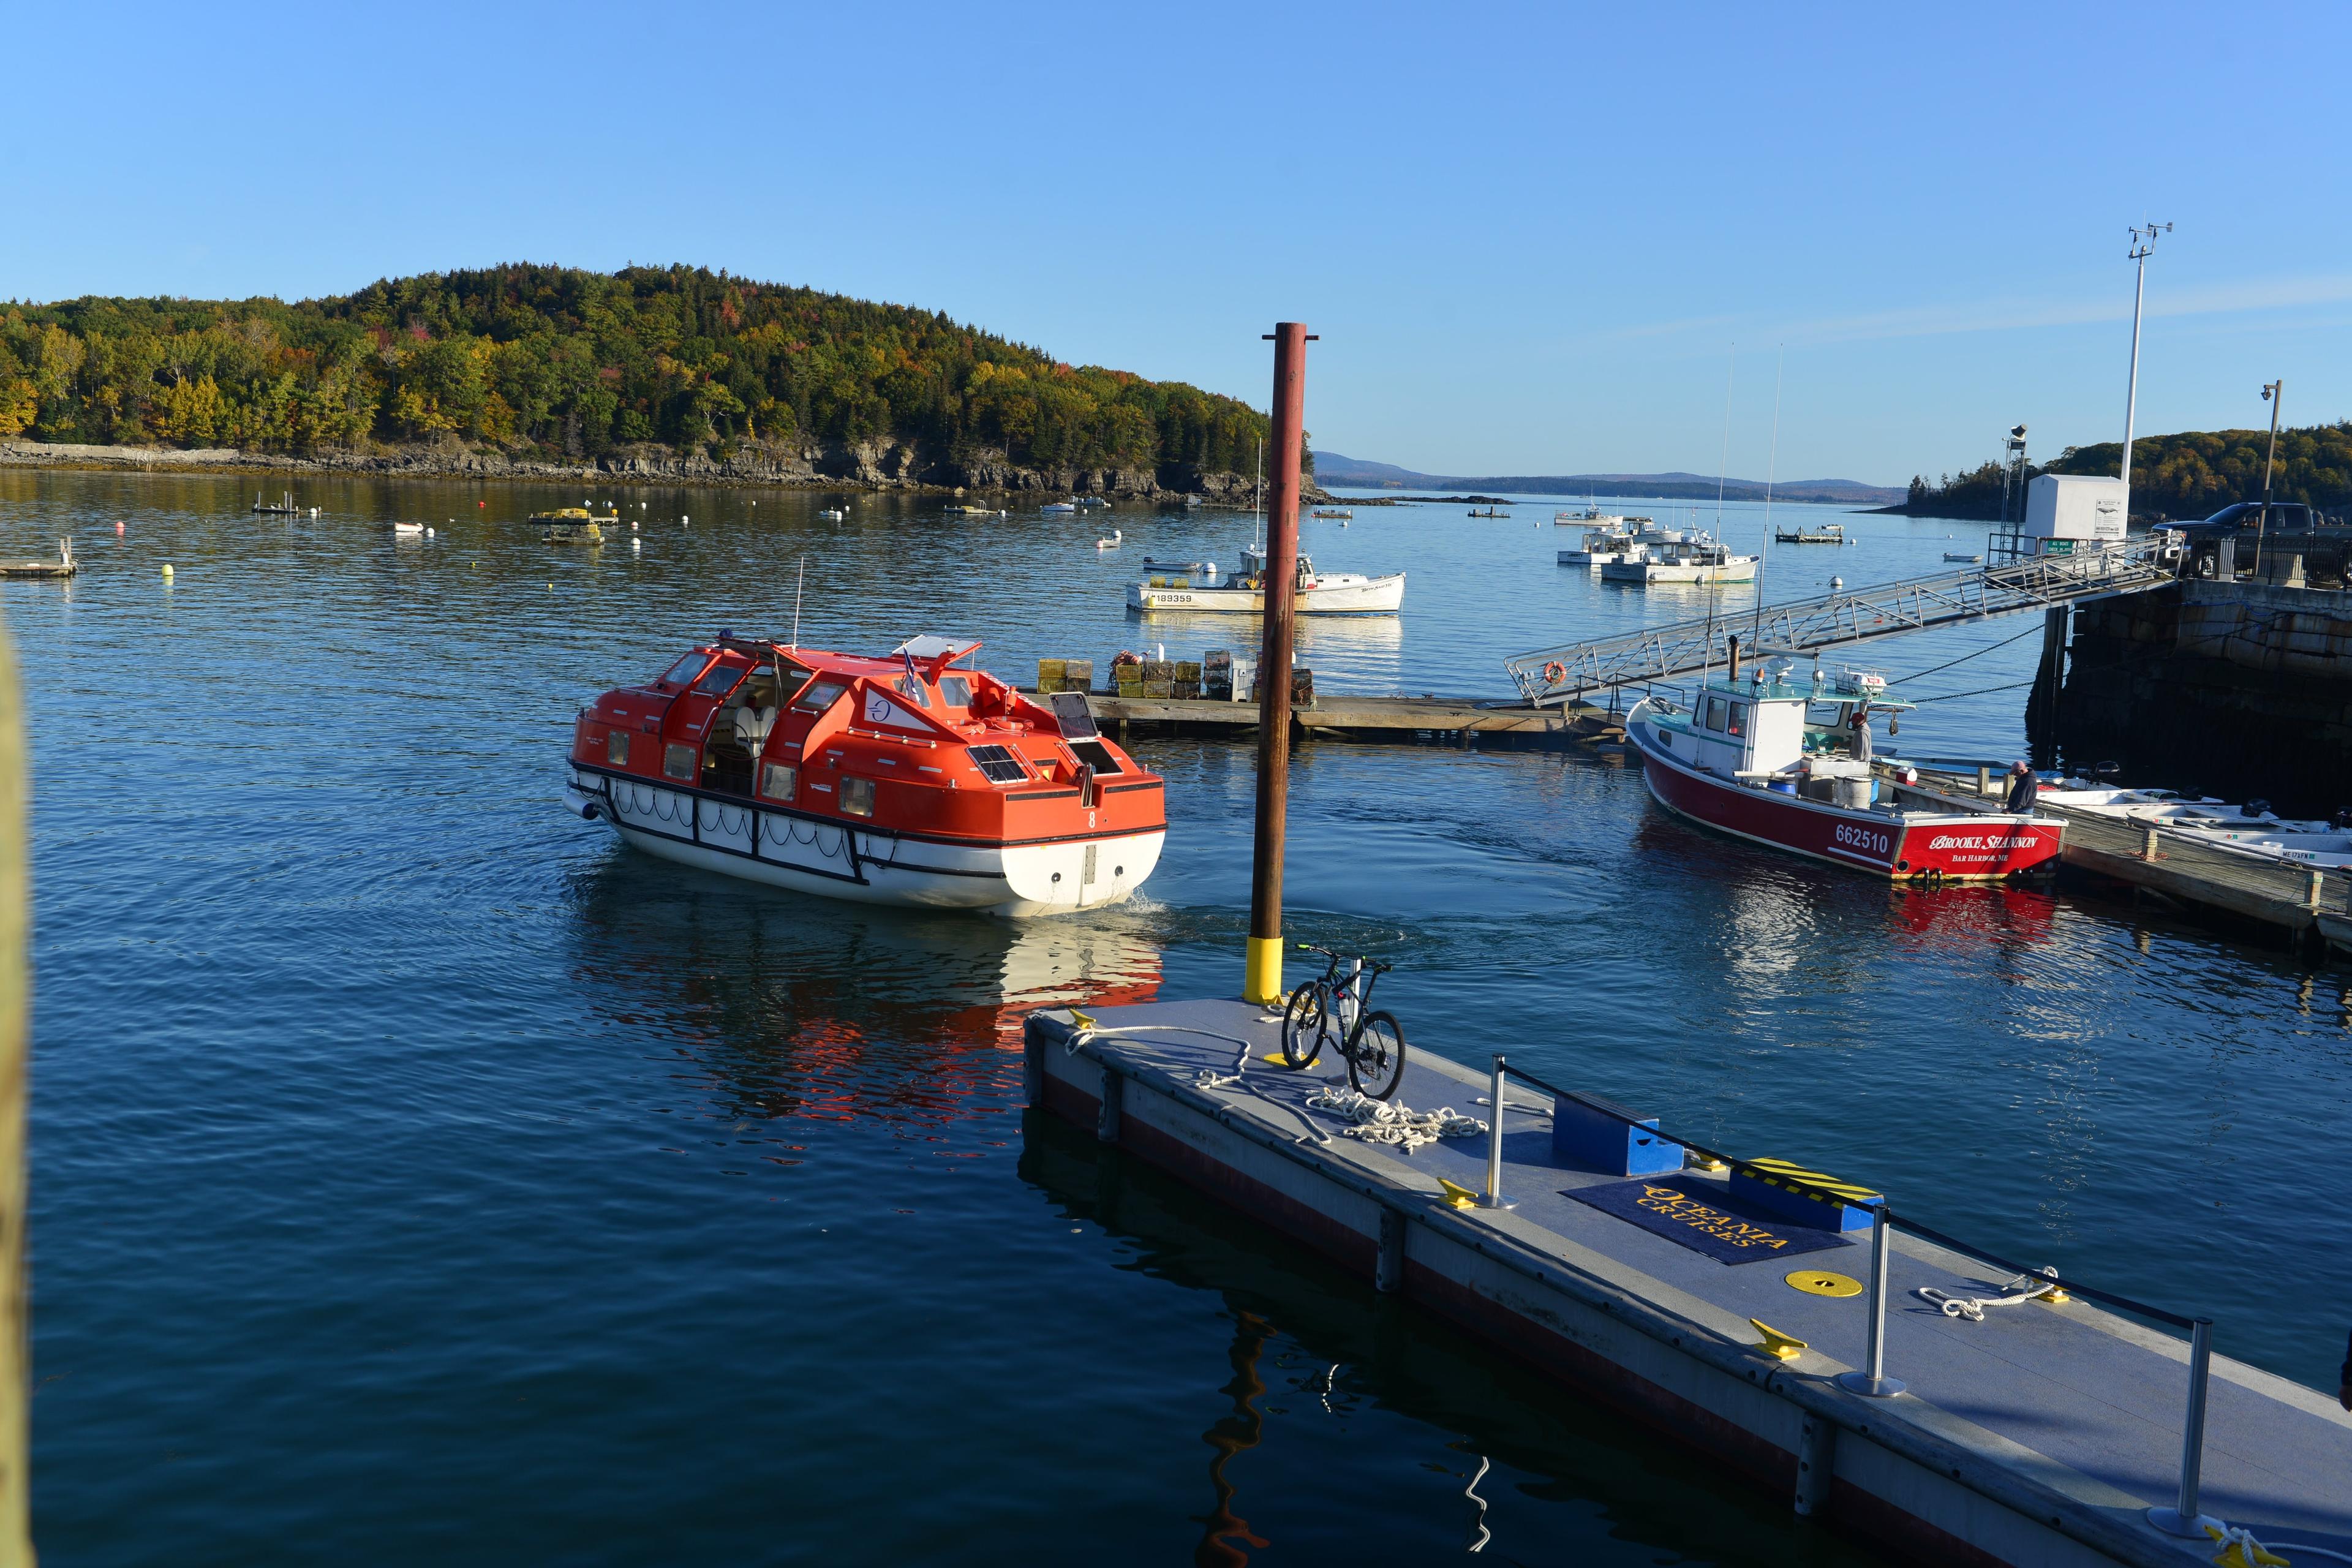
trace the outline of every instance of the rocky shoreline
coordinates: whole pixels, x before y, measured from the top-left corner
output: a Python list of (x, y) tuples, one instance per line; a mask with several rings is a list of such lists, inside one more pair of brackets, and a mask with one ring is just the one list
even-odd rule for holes
[[(651, 483), (948, 492), (1087, 494), (1138, 499), (1195, 497), (1223, 504), (1249, 505), (1255, 482), (1250, 475), (1201, 469), (1187, 463), (1133, 468), (1034, 468), (1013, 465), (997, 452), (954, 458), (908, 441), (820, 442), (783, 446), (746, 444), (722, 456), (678, 453), (662, 446), (637, 446), (598, 458), (561, 462), (449, 444), (323, 450), (302, 456), (228, 448), (180, 448), (47, 443), (0, 438), (0, 467), (183, 473), (279, 473), (606, 484)], [(1303, 499), (1329, 500), (1310, 482)]]

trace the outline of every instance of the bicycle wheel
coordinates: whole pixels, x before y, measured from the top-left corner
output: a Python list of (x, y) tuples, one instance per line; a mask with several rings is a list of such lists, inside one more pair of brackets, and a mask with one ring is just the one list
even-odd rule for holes
[(1281, 1038), (1282, 1054), (1286, 1066), (1300, 1071), (1311, 1066), (1319, 1055), (1329, 1034), (1329, 1010), (1320, 981), (1301, 985), (1293, 992), (1284, 1016)]
[(1381, 1010), (1368, 1014), (1347, 1053), (1349, 1081), (1358, 1091), (1372, 1099), (1385, 1100), (1392, 1098), (1401, 1083), (1404, 1067), (1405, 1043), (1402, 1029), (1393, 1016)]

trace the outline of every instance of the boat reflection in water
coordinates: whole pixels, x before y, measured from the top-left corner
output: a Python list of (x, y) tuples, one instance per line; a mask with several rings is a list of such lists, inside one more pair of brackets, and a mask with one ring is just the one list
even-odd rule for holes
[(626, 856), (582, 879), (578, 980), (611, 1026), (667, 1038), (709, 1073), (673, 1079), (707, 1089), (706, 1114), (726, 1120), (804, 1118), (936, 1125), (1003, 1113), (1021, 1091), (1021, 1021), (1037, 1008), (1126, 1005), (1155, 999), (1161, 977), (1160, 951), (1134, 916), (1092, 915), (1037, 925), (971, 921), (949, 913), (870, 910), (781, 895), (746, 897), (739, 885), (705, 873), (668, 870)]

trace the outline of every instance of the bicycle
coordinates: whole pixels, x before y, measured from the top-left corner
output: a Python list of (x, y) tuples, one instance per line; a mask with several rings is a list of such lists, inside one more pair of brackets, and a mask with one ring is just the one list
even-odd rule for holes
[(1327, 1044), (1334, 1044), (1347, 1064), (1349, 1083), (1357, 1091), (1380, 1101), (1392, 1099), (1402, 1079), (1406, 1041), (1397, 1019), (1387, 1012), (1365, 1008), (1375, 979), (1394, 966), (1358, 956), (1346, 977), (1340, 974), (1341, 953), (1302, 942), (1297, 949), (1323, 954), (1328, 960), (1326, 973), (1295, 989), (1284, 1014), (1281, 1044), (1284, 1060), (1292, 1069), (1304, 1070), (1317, 1060)]

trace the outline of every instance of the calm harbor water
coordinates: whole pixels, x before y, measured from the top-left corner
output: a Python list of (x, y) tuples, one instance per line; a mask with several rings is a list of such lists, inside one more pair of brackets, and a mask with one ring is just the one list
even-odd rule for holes
[[(70, 531), (90, 568), (78, 583), (0, 588), (27, 684), (36, 755), (37, 981), (33, 1143), (37, 1537), (51, 1563), (453, 1562), (1392, 1561), (1464, 1552), (1519, 1563), (1861, 1563), (1850, 1547), (1185, 1194), (1020, 1110), (1018, 1017), (1035, 1005), (1231, 991), (1245, 921), (1252, 756), (1214, 742), (1138, 742), (1171, 785), (1170, 850), (1142, 900), (1088, 919), (1014, 926), (798, 900), (638, 858), (558, 809), (559, 764), (575, 703), (720, 628), (783, 630), (805, 557), (804, 641), (876, 648), (923, 629), (982, 636), (995, 670), (1163, 642), (1172, 658), (1248, 641), (1234, 625), (1127, 617), (1118, 595), (1143, 557), (1232, 560), (1249, 521), (1229, 513), (950, 519), (937, 500), (858, 497), (845, 523), (817, 519), (824, 495), (627, 489), (641, 546), (551, 552), (519, 520), (580, 493), (446, 483), (301, 482), (320, 519), (254, 519), (250, 481), (0, 472), (0, 553), (29, 553)], [(1287, 884), (1295, 934), (1391, 957), (1383, 994), (1421, 1047), (1474, 1061), (1498, 1048), (1717, 1142), (1874, 1182), (1933, 1224), (2162, 1304), (2212, 1312), (2223, 1351), (2315, 1385), (2334, 1373), (2352, 1286), (2352, 1215), (2302, 1190), (2352, 1158), (2352, 975), (2072, 890), (1899, 891), (1702, 835), (1661, 816), (1622, 762), (1592, 755), (1314, 745), (1298, 756)], [(1325, 567), (1413, 574), (1399, 619), (1305, 626), (1301, 658), (1331, 689), (1505, 694), (1504, 654), (1658, 616), (1663, 600), (1558, 569), (1546, 500), (1490, 523), (1452, 508), (1359, 508), (1351, 527), (1309, 522), (1306, 546)], [(1918, 754), (2013, 755), (2038, 619), (1884, 645), (1873, 663), (1935, 695), (1901, 737)], [(1776, 550), (1768, 595), (1935, 571), (1980, 527), (1860, 516), (1854, 547)], [(432, 521), (439, 538), (394, 543), (394, 518)]]

